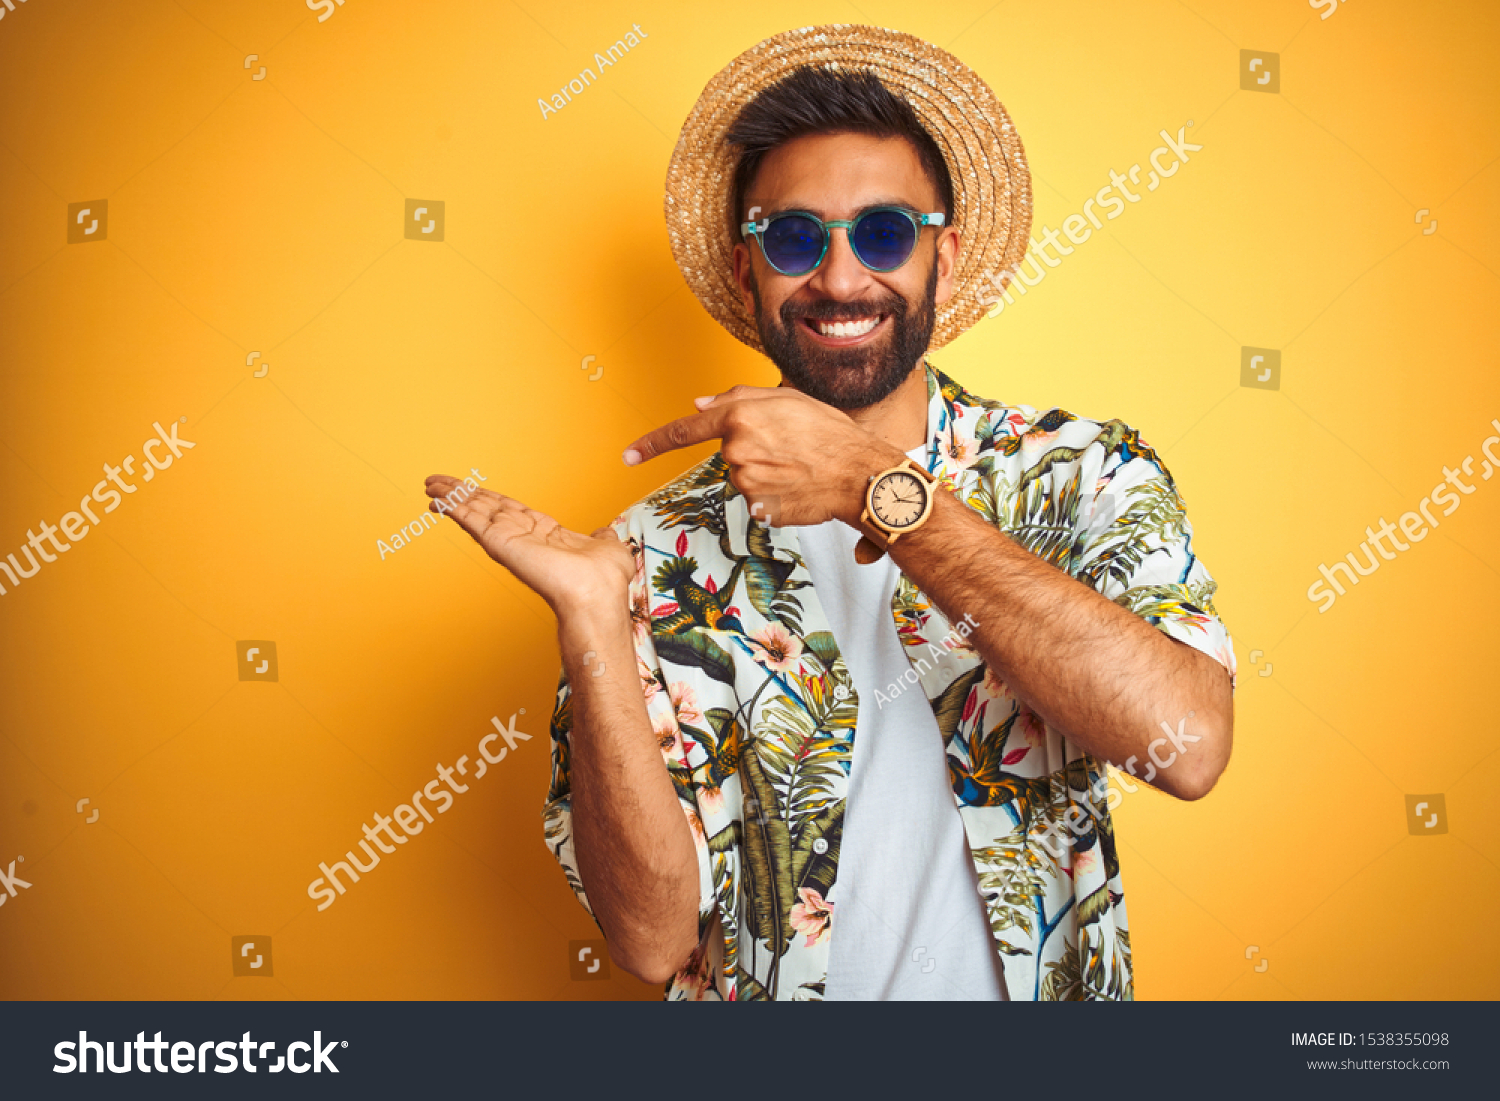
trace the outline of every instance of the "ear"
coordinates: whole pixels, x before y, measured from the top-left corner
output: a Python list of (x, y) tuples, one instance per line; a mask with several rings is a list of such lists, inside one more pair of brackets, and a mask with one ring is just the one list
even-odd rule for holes
[(754, 298), (750, 285), (753, 278), (751, 246), (743, 241), (735, 244), (732, 253), (733, 275), (741, 295), (746, 314), (753, 318), (756, 312)]
[(944, 226), (938, 234), (936, 245), (937, 280), (935, 290), (935, 303), (940, 304), (947, 302), (954, 294), (957, 261), (961, 244), (961, 235), (956, 227)]

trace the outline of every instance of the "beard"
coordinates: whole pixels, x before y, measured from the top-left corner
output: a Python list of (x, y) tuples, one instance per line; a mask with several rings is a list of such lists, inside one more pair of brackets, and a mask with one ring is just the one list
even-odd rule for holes
[[(844, 411), (872, 406), (892, 394), (908, 377), (928, 348), (935, 323), (937, 266), (934, 256), (922, 301), (913, 308), (895, 291), (885, 298), (848, 302), (821, 299), (805, 305), (789, 298), (780, 308), (779, 325), (764, 313), (754, 273), (750, 273), (749, 284), (755, 304), (757, 328), (767, 355), (781, 371), (785, 383), (817, 400)], [(828, 322), (847, 321), (884, 314), (891, 316), (891, 334), (869, 345), (847, 348), (810, 347), (795, 331), (804, 318)]]

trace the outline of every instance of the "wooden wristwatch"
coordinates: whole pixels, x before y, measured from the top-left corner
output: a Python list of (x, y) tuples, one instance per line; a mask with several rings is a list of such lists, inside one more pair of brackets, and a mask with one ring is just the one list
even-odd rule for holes
[(932, 511), (937, 478), (908, 456), (900, 464), (870, 476), (860, 521), (866, 532), (855, 546), (856, 563), (867, 564), (877, 561), (901, 535), (914, 530), (926, 522)]

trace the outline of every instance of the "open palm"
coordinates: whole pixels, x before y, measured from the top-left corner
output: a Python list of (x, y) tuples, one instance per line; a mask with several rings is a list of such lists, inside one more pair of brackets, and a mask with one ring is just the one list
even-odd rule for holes
[[(430, 510), (438, 512), (438, 499), (444, 499), (442, 510), (474, 538), (488, 554), (539, 595), (555, 610), (568, 601), (619, 597), (623, 602), (635, 566), (630, 550), (607, 525), (586, 536), (563, 527), (553, 517), (489, 489), (467, 490), (462, 480), (444, 474), (427, 477), (425, 489), (431, 499)], [(468, 495), (460, 500), (455, 488)]]

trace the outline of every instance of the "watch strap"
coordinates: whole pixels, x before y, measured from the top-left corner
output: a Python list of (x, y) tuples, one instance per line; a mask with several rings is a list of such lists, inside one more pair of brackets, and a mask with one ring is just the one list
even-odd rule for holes
[(874, 541), (867, 535), (862, 535), (860, 539), (855, 546), (854, 553), (857, 564), (870, 564), (877, 561), (886, 554), (886, 549)]

